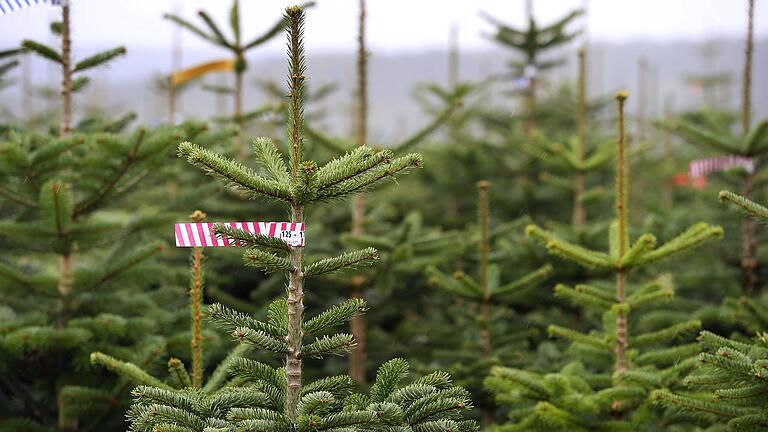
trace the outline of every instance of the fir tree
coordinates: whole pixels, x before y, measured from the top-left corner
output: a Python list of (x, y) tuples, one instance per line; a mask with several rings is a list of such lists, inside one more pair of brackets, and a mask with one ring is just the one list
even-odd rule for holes
[[(197, 13), (207, 27), (207, 31), (184, 19), (174, 14), (166, 14), (165, 17), (207, 41), (230, 52), (235, 62), (234, 68), (234, 88), (231, 92), (234, 96), (234, 121), (238, 128), (238, 134), (236, 138), (235, 147), (236, 153), (241, 160), (245, 155), (246, 149), (243, 143), (243, 123), (252, 116), (243, 112), (243, 78), (248, 66), (245, 56), (247, 52), (267, 42), (281, 33), (284, 29), (284, 21), (280, 19), (264, 33), (250, 41), (243, 41), (239, 0), (233, 0), (229, 18), (233, 38), (227, 38), (221, 29), (213, 20), (207, 12), (201, 10)], [(314, 4), (306, 3), (305, 8)]]
[(657, 306), (673, 296), (675, 291), (668, 278), (662, 277), (649, 283), (630, 285), (628, 276), (631, 272), (655, 262), (690, 249), (709, 239), (723, 235), (720, 227), (699, 223), (659, 247), (653, 234), (643, 234), (631, 244), (629, 235), (628, 178), (625, 156), (624, 104), (628, 94), (620, 92), (617, 96), (619, 111), (619, 131), (616, 170), (615, 222), (611, 226), (608, 252), (595, 251), (562, 239), (534, 224), (526, 228), (526, 234), (543, 242), (551, 253), (587, 267), (615, 274), (615, 284), (611, 290), (599, 284), (557, 285), (555, 293), (581, 307), (602, 314), (603, 328), (586, 333), (556, 325), (549, 325), (550, 335), (572, 342), (572, 349), (580, 359), (589, 359), (589, 364), (575, 361), (565, 366), (559, 373), (543, 374), (503, 367), (494, 368), (486, 383), (500, 403), (513, 404), (509, 415), (512, 422), (499, 428), (504, 431), (523, 430), (630, 430), (647, 429), (656, 420), (647, 407), (648, 392), (653, 388), (675, 386), (680, 375), (692, 367), (691, 361), (677, 363), (696, 347), (690, 344), (668, 346), (671, 342), (699, 329), (702, 323), (697, 319), (672, 324), (662, 316), (645, 315), (630, 322), (630, 313)]
[(125, 47), (119, 47), (107, 50), (93, 55), (76, 62), (71, 57), (72, 49), (70, 13), (71, 8), (70, 4), (63, 4), (62, 9), (62, 20), (51, 24), (51, 31), (61, 38), (61, 50), (59, 51), (45, 44), (31, 40), (23, 41), (22, 46), (25, 50), (29, 51), (60, 66), (61, 70), (61, 104), (59, 134), (66, 137), (72, 132), (73, 112), (72, 94), (85, 87), (91, 80), (86, 76), (81, 76), (81, 72), (103, 65), (120, 56), (125, 55), (126, 51)]
[[(151, 363), (165, 348), (165, 341), (155, 329), (171, 326), (174, 315), (163, 313), (157, 303), (171, 288), (145, 292), (147, 274), (157, 270), (151, 259), (163, 250), (164, 243), (151, 240), (148, 230), (169, 220), (165, 213), (120, 208), (166, 159), (168, 149), (181, 138), (196, 136), (203, 128), (189, 123), (182, 128), (139, 129), (129, 135), (110, 132), (86, 133), (72, 127), (72, 93), (89, 82), (81, 73), (103, 64), (124, 53), (124, 48), (111, 49), (76, 62), (71, 60), (70, 6), (62, 7), (62, 20), (50, 27), (62, 40), (61, 52), (38, 42), (25, 40), (22, 47), (62, 66), (61, 115), (57, 136), (12, 132), (0, 138), (0, 195), (3, 209), (0, 234), (3, 250), (12, 251), (0, 260), (0, 290), (4, 299), (0, 329), (0, 361), (3, 369), (14, 374), (3, 374), (0, 409), (3, 430), (95, 430), (115, 422), (113, 407), (120, 403), (121, 392), (106, 390), (115, 380), (93, 370), (85, 360), (88, 352), (98, 349), (124, 353), (138, 363)], [(125, 127), (125, 120), (103, 127), (117, 131)], [(163, 285), (163, 277), (154, 282)]]
[[(581, 235), (587, 227), (587, 215), (585, 207), (586, 202), (602, 192), (602, 188), (598, 186), (588, 187), (587, 174), (598, 172), (608, 165), (615, 153), (614, 147), (607, 142), (594, 139), (588, 141), (587, 134), (587, 118), (588, 104), (586, 96), (586, 49), (580, 49), (578, 56), (578, 91), (576, 115), (577, 134), (569, 138), (567, 144), (550, 141), (541, 134), (536, 134), (532, 142), (523, 146), (524, 151), (539, 158), (542, 162), (552, 168), (554, 174), (548, 170), (542, 173), (542, 179), (567, 190), (572, 194), (573, 200), (571, 219), (571, 227), (575, 235)], [(572, 178), (560, 178), (561, 172)]]
[[(408, 374), (408, 363), (397, 358), (381, 366), (369, 396), (352, 394), (353, 381), (347, 376), (329, 377), (310, 383), (303, 382), (303, 360), (348, 352), (355, 346), (354, 338), (347, 334), (327, 333), (365, 310), (365, 302), (360, 299), (351, 299), (308, 320), (304, 319), (305, 282), (310, 278), (371, 263), (377, 258), (376, 249), (368, 248), (309, 263), (304, 262), (303, 247), (291, 247), (282, 240), (219, 226), (216, 233), (247, 245), (244, 262), (268, 273), (285, 273), (288, 279), (287, 297), (273, 303), (269, 308), (268, 321), (261, 321), (216, 304), (208, 309), (208, 316), (230, 330), (241, 343), (274, 353), (284, 359), (286, 365), (279, 369), (245, 358), (234, 360), (230, 369), (235, 377), (216, 394), (197, 391), (178, 392), (161, 385), (139, 387), (134, 391), (135, 403), (130, 414), (133, 430), (219, 431), (398, 430), (474, 430), (474, 423), (460, 420), (460, 412), (469, 407), (466, 391), (451, 385), (447, 375), (439, 372), (421, 378), (408, 385), (399, 384)], [(269, 139), (257, 139), (253, 149), (262, 169), (260, 174), (238, 163), (190, 143), (180, 144), (179, 153), (211, 175), (252, 198), (266, 198), (284, 203), (290, 207), (290, 223), (302, 223), (311, 204), (348, 197), (375, 184), (421, 165), (421, 157), (415, 153), (396, 158), (388, 151), (378, 151), (361, 146), (319, 168), (315, 162), (303, 160), (303, 112), (304, 66), (303, 36), (304, 12), (301, 7), (288, 7), (285, 15), (289, 52), (289, 134), (290, 151), (287, 165)]]
[[(0, 291), (6, 300), (0, 333), (0, 356), (5, 367), (16, 371), (3, 389), (14, 402), (7, 405), (6, 417), (25, 416), (42, 425), (54, 426), (51, 416), (60, 416), (59, 426), (63, 429), (74, 428), (79, 418), (109, 406), (113, 396), (90, 399), (68, 389), (67, 385), (89, 386), (105, 379), (103, 375), (93, 373), (82, 359), (88, 352), (99, 349), (132, 351), (131, 359), (153, 358), (164, 343), (153, 329), (174, 318), (164, 313), (157, 303), (164, 291), (142, 293), (148, 274), (159, 269), (151, 264), (151, 259), (163, 250), (164, 244), (142, 233), (171, 220), (168, 214), (137, 210), (123, 211), (120, 206), (165, 162), (168, 150), (180, 137), (196, 135), (172, 128), (157, 130), (140, 129), (129, 136), (110, 134), (75, 134), (64, 138), (14, 133), (0, 142), (0, 152), (6, 156), (0, 162), (1, 195), (5, 218), (0, 223), (0, 237), (4, 250), (14, 251), (0, 261)], [(58, 395), (58, 402), (52, 405), (48, 395)]]
[[(766, 307), (764, 303), (744, 298), (745, 310), (754, 313), (747, 321), (760, 323), (758, 331), (751, 342), (740, 338), (725, 338), (708, 331), (701, 332), (699, 339), (701, 352), (698, 356), (697, 366), (693, 372), (684, 379), (688, 389), (673, 391), (664, 389), (655, 391), (651, 398), (661, 405), (703, 422), (711, 424), (727, 424), (728, 431), (757, 430), (768, 430), (768, 418), (765, 414), (764, 406), (768, 387), (765, 380), (768, 354), (768, 336), (763, 332)], [(768, 221), (768, 209), (731, 191), (720, 191), (720, 200), (735, 205), (753, 217)]]
[(542, 60), (541, 56), (545, 52), (559, 47), (569, 42), (577, 36), (580, 32), (570, 32), (566, 29), (575, 19), (583, 13), (580, 9), (571, 12), (562, 18), (547, 26), (540, 27), (530, 10), (528, 18), (529, 23), (527, 29), (518, 29), (508, 25), (486, 14), (483, 16), (496, 27), (493, 39), (502, 45), (519, 52), (523, 55), (523, 62), (511, 62), (513, 77), (522, 77), (525, 81), (525, 104), (526, 116), (525, 131), (527, 136), (533, 131), (536, 106), (538, 73), (562, 64), (562, 60)]
[[(754, 198), (754, 194), (758, 192), (762, 183), (760, 174), (765, 156), (768, 152), (768, 119), (764, 119), (757, 126), (751, 127), (751, 96), (754, 14), (754, 0), (748, 0), (748, 19), (742, 93), (741, 128), (740, 132), (734, 132), (729, 121), (723, 122), (721, 117), (705, 111), (696, 121), (682, 121), (665, 124), (671, 131), (691, 144), (722, 154), (743, 156), (754, 159), (754, 169), (750, 172), (736, 172), (726, 178), (730, 187), (737, 187), (741, 195), (748, 199)], [(750, 293), (757, 289), (759, 282), (759, 268), (758, 245), (755, 220), (746, 217), (741, 224), (741, 263), (743, 288), (746, 293)]]
[[(501, 282), (501, 270), (498, 264), (491, 264), (491, 237), (489, 217), (488, 189), (491, 183), (482, 181), (477, 184), (479, 195), (479, 236), (477, 250), (479, 254), (477, 279), (460, 270), (451, 276), (433, 267), (427, 269), (431, 284), (460, 299), (467, 302), (473, 306), (472, 313), (476, 314), (477, 328), (472, 331), (466, 339), (480, 342), (471, 346), (461, 346), (461, 352), (470, 351), (477, 364), (463, 364), (477, 379), (470, 378), (472, 388), (476, 390), (475, 400), (486, 399), (482, 393), (481, 377), (486, 376), (491, 365), (498, 362), (511, 360), (513, 351), (528, 348), (524, 345), (509, 343), (511, 336), (521, 330), (508, 326), (493, 325), (493, 322), (509, 321), (514, 312), (503, 307), (508, 303), (509, 296), (535, 285), (549, 276), (553, 268), (548, 264), (508, 282)], [(493, 406), (484, 405), (486, 424), (492, 420)], [(475, 353), (479, 350), (481, 354), (479, 360)], [(497, 330), (493, 336), (491, 330)], [(500, 342), (495, 339), (500, 339), (505, 342)]]

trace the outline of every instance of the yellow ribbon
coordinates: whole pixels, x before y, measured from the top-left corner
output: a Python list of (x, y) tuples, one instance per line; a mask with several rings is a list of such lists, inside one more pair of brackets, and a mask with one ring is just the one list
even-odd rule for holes
[(212, 72), (230, 71), (234, 69), (235, 61), (233, 60), (219, 60), (216, 61), (205, 63), (173, 73), (170, 78), (171, 85), (176, 86), (182, 84), (205, 74)]

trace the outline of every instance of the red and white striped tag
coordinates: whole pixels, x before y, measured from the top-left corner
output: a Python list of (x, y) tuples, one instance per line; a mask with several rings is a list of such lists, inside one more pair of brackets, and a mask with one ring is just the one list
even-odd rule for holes
[(755, 166), (753, 158), (737, 155), (727, 155), (691, 161), (689, 167), (689, 176), (692, 178), (705, 176), (712, 172), (723, 171), (731, 168), (737, 166), (744, 168), (749, 173), (754, 172)]
[(214, 222), (210, 223), (181, 223), (175, 224), (176, 247), (210, 247), (243, 246), (240, 242), (234, 241), (216, 235), (213, 230), (214, 225), (223, 225), (249, 232), (266, 236), (280, 238), (293, 247), (301, 247), (305, 246), (304, 223), (274, 222)]

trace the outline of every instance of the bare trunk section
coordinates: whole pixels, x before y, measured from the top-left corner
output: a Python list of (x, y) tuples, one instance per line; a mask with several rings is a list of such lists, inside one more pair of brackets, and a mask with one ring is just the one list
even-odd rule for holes
[(448, 86), (449, 90), (454, 90), (459, 82), (459, 69), (460, 69), (458, 40), (459, 31), (458, 24), (454, 23), (450, 26), (449, 39), (449, 47), (448, 70)]
[(488, 279), (489, 255), (489, 207), (488, 190), (490, 183), (484, 180), (477, 183), (478, 193), (478, 214), (480, 229), (479, 252), (480, 250), (479, 265), (479, 281), (484, 293), (483, 300), (481, 306), (481, 335), (482, 352), (484, 357), (489, 357), (491, 354), (491, 339), (488, 327), (490, 316), (490, 306), (491, 294)]
[[(577, 135), (578, 148), (577, 157), (580, 162), (584, 162), (586, 135), (586, 51), (583, 47), (578, 53), (579, 68), (578, 77)], [(578, 234), (583, 230), (586, 216), (583, 204), (583, 197), (585, 190), (584, 172), (580, 169), (575, 173), (574, 185), (572, 223), (575, 233)]]
[[(488, 279), (489, 255), (490, 244), (489, 237), (489, 205), (488, 190), (490, 186), (490, 182), (482, 180), (477, 183), (478, 193), (478, 220), (480, 228), (480, 232), (479, 249), (480, 253), (479, 262), (479, 282), (484, 294), (481, 305), (480, 314), (480, 336), (482, 356), (486, 359), (490, 359), (492, 352), (492, 343), (490, 330), (489, 326), (490, 322), (490, 307), (492, 294), (490, 290)], [(493, 409), (487, 406), (483, 410), (483, 422), (488, 427), (493, 421)]]
[(236, 70), (235, 75), (234, 114), (237, 129), (237, 133), (235, 137), (235, 149), (238, 159), (243, 160), (245, 157), (245, 151), (243, 135), (242, 112), (242, 107), (243, 77), (243, 73)]
[[(199, 389), (202, 385), (203, 379), (203, 370), (202, 347), (203, 342), (202, 329), (202, 323), (203, 319), (202, 312), (203, 293), (204, 287), (203, 262), (203, 247), (197, 247), (192, 249), (191, 264), (191, 276), (189, 296), (190, 296), (191, 330), (192, 335), (190, 343), (192, 362), (192, 386)], [(198, 211), (194, 211), (190, 218), (194, 222), (202, 222), (205, 217), (205, 213)]]
[(169, 78), (168, 104), (169, 102), (168, 109), (169, 109), (168, 116), (168, 122), (171, 124), (175, 124), (176, 114), (177, 91), (176, 87)]
[[(302, 345), (304, 334), (303, 330), (304, 294), (304, 275), (302, 271), (302, 259), (303, 247), (294, 247), (289, 253), (289, 258), (294, 268), (289, 274), (288, 295), (287, 303), (288, 309), (288, 331), (287, 340), (286, 367), (287, 390), (286, 395), (286, 414), (291, 421), (296, 422), (298, 418), (298, 406), (301, 395), (302, 375)], [(303, 205), (291, 204), (291, 223), (304, 223), (303, 215), (304, 209)]]
[[(71, 46), (70, 7), (65, 4), (62, 8), (62, 66), (61, 97), (60, 127), (59, 136), (64, 137), (71, 135), (72, 113), (72, 81)], [(62, 327), (66, 322), (66, 310), (67, 298), (71, 291), (74, 279), (74, 252), (71, 246), (69, 250), (61, 254), (58, 260), (59, 276), (57, 289), (60, 297), (59, 306), (61, 317), (59, 322)]]
[(202, 333), (202, 321), (203, 277), (202, 273), (203, 257), (203, 253), (202, 248), (198, 247), (193, 249), (192, 256), (192, 283), (190, 289), (190, 298), (191, 326), (192, 334), (191, 341), (192, 363), (192, 379), (193, 387), (198, 388), (202, 387), (203, 375), (202, 344), (203, 340)]
[(62, 7), (62, 30), (61, 34), (62, 40), (62, 68), (61, 97), (60, 136), (67, 136), (71, 134), (72, 116), (72, 75), (71, 50), (70, 6), (66, 5)]
[[(751, 218), (747, 217), (742, 220), (741, 228), (742, 246), (742, 255), (741, 264), (743, 280), (743, 288), (746, 293), (752, 293), (759, 285), (757, 269), (758, 265), (757, 254), (756, 221)], [(742, 125), (742, 132), (744, 136), (748, 135), (751, 124), (751, 92), (754, 27), (754, 0), (749, 0), (748, 13), (748, 25), (743, 76)], [(749, 174), (742, 183), (740, 192), (745, 198), (752, 199), (755, 177), (758, 167), (755, 167), (755, 172)]]
[(481, 344), (482, 356), (486, 358), (490, 357), (491, 353), (491, 338), (490, 331), (488, 327), (490, 316), (490, 299), (484, 299), (481, 305), (481, 323), (480, 336)]
[[(616, 213), (618, 224), (618, 245), (616, 266), (617, 270), (616, 277), (615, 296), (617, 304), (623, 304), (626, 300), (627, 274), (621, 267), (620, 262), (628, 248), (628, 240), (627, 177), (625, 156), (624, 111), (624, 103), (627, 95), (619, 95), (619, 127), (617, 172), (616, 179), (617, 183), (616, 200)], [(628, 323), (627, 311), (620, 306), (615, 321), (614, 372), (622, 372), (628, 369), (626, 354), (628, 349), (628, 335), (627, 331)]]
[[(616, 344), (614, 348), (614, 356), (615, 360), (614, 367), (614, 372), (623, 372), (628, 370), (628, 362), (626, 356), (628, 348), (628, 318), (625, 310), (620, 310), (616, 317), (615, 330)], [(627, 275), (625, 271), (619, 271), (616, 275), (616, 301), (623, 304), (626, 300)]]
[[(62, 7), (62, 30), (61, 34), (62, 54), (61, 107), (59, 136), (64, 137), (71, 135), (72, 115), (72, 78), (71, 45), (70, 7), (66, 2)], [(59, 306), (61, 315), (59, 324), (60, 328), (66, 326), (68, 297), (71, 292), (74, 280), (74, 252), (71, 245), (69, 250), (60, 255), (58, 260), (59, 274), (58, 284)], [(67, 401), (60, 396), (57, 401), (58, 409), (58, 427), (64, 431), (73, 431), (78, 429), (77, 419), (67, 418), (66, 406)]]
[(534, 113), (536, 106), (536, 92), (537, 82), (536, 77), (531, 77), (529, 83), (529, 87), (526, 93), (526, 99), (525, 103), (526, 107), (526, 115), (524, 127), (524, 131), (526, 138), (531, 138), (535, 125)]
[[(366, 144), (367, 136), (368, 109), (367, 86), (367, 55), (365, 39), (366, 7), (365, 0), (359, 0), (358, 56), (357, 63), (358, 70), (357, 110), (357, 122), (356, 145), (361, 146)], [(352, 318), (350, 322), (350, 331), (355, 338), (358, 347), (350, 353), (349, 362), (349, 374), (356, 381), (360, 383), (366, 383), (366, 362), (367, 358), (366, 343), (366, 327), (364, 315), (359, 315)], [(364, 233), (366, 195), (358, 194), (353, 201), (351, 231), (353, 235), (360, 235)], [(352, 279), (352, 297), (364, 299), (365, 295), (364, 289), (365, 277), (359, 276)]]
[(754, 0), (749, 0), (748, 13), (748, 27), (745, 54), (745, 59), (743, 75), (743, 91), (742, 110), (743, 132), (746, 136), (750, 128), (751, 124), (751, 93), (752, 71), (753, 54), (754, 24)]
[[(749, 216), (742, 219), (741, 225), (742, 253), (741, 264), (743, 280), (743, 288), (746, 293), (752, 293), (758, 288), (758, 273), (757, 248), (758, 246), (756, 234), (757, 230), (757, 221)], [(741, 185), (740, 194), (749, 199), (753, 196), (755, 173), (750, 173), (744, 180)]]
[(58, 292), (61, 298), (61, 315), (62, 313), (61, 321), (66, 323), (66, 299), (71, 292), (74, 280), (74, 251), (70, 251), (64, 254), (58, 256), (58, 262), (59, 271), (58, 288)]

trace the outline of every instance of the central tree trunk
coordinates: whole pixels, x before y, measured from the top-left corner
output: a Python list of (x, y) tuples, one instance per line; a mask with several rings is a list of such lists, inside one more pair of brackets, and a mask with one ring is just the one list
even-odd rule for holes
[[(70, 136), (72, 129), (72, 77), (71, 44), (70, 9), (68, 1), (64, 1), (62, 7), (62, 59), (61, 104), (59, 136), (64, 137)], [(60, 319), (57, 325), (62, 328), (66, 326), (68, 297), (71, 292), (74, 280), (74, 255), (73, 247), (71, 244), (68, 250), (59, 256), (58, 263), (59, 276), (58, 285)], [(58, 428), (64, 431), (72, 431), (77, 430), (78, 426), (77, 418), (68, 418), (66, 406), (67, 402), (60, 394), (57, 401), (58, 409)]]
[[(746, 293), (751, 293), (757, 289), (758, 285), (758, 274), (757, 269), (758, 265), (757, 256), (757, 225), (756, 220), (750, 217), (746, 217), (742, 219), (741, 226), (742, 252), (741, 264), (743, 280), (743, 288)], [(740, 194), (748, 199), (752, 199), (755, 173), (750, 173), (744, 180), (741, 185)]]
[(243, 160), (245, 157), (245, 149), (243, 137), (242, 110), (243, 72), (239, 71), (235, 71), (234, 115), (237, 129), (237, 133), (235, 139), (235, 148), (238, 159)]
[[(190, 344), (192, 361), (192, 381), (193, 387), (198, 388), (202, 387), (203, 377), (203, 369), (202, 346), (203, 341), (202, 330), (202, 320), (203, 322), (202, 309), (204, 284), (203, 263), (203, 247), (196, 247), (192, 249), (191, 264), (191, 276), (189, 296), (190, 296), (191, 330), (192, 335)], [(206, 214), (198, 210), (192, 213), (190, 217), (192, 222), (199, 223), (203, 221)]]
[(64, 5), (62, 8), (62, 29), (61, 33), (62, 41), (62, 63), (61, 101), (60, 126), (60, 136), (64, 137), (71, 135), (72, 115), (72, 75), (71, 52), (70, 6)]
[[(365, 42), (365, 31), (366, 9), (365, 0), (360, 0), (359, 3), (357, 76), (358, 80), (357, 99), (357, 124), (356, 145), (361, 146), (366, 144), (367, 136), (368, 107), (367, 90), (367, 54)], [(356, 341), (358, 347), (350, 353), (349, 362), (349, 374), (356, 381), (360, 383), (366, 383), (366, 366), (367, 356), (366, 345), (367, 339), (365, 319), (364, 315), (357, 315), (350, 320), (350, 330)], [(366, 195), (360, 194), (353, 199), (351, 231), (353, 235), (364, 235)], [(352, 298), (365, 299), (365, 278), (360, 275), (352, 279)]]
[(616, 215), (618, 227), (618, 238), (616, 266), (616, 275), (615, 298), (619, 308), (615, 321), (614, 372), (622, 372), (628, 370), (628, 362), (626, 356), (628, 345), (628, 321), (627, 312), (623, 306), (626, 301), (627, 273), (621, 266), (621, 260), (627, 251), (629, 242), (628, 223), (628, 211), (627, 207), (628, 199), (626, 163), (625, 158), (624, 104), (627, 97), (625, 93), (617, 96), (619, 104), (619, 120), (618, 157), (616, 180), (617, 189), (615, 201)]
[[(285, 411), (288, 418), (295, 422), (298, 418), (298, 406), (301, 395), (302, 375), (302, 344), (304, 335), (303, 331), (304, 291), (304, 275), (302, 271), (302, 247), (293, 247), (289, 253), (289, 258), (294, 268), (289, 274), (288, 295), (287, 303), (288, 309), (288, 328), (286, 362), (286, 372), (287, 386)], [(304, 209), (303, 205), (291, 204), (291, 223), (304, 223), (303, 215)]]
[[(620, 309), (616, 317), (615, 330), (616, 344), (614, 348), (614, 355), (615, 361), (614, 368), (614, 372), (623, 372), (628, 370), (628, 362), (626, 356), (628, 348), (628, 318), (625, 310)], [(623, 304), (626, 300), (627, 274), (623, 271), (619, 271), (616, 275), (616, 301)]]
[[(583, 48), (578, 51), (579, 69), (578, 83), (577, 134), (577, 155), (579, 162), (583, 162), (585, 154), (586, 134), (586, 62), (585, 60), (586, 52)], [(583, 203), (583, 198), (585, 187), (584, 172), (578, 168), (574, 178), (573, 208), (572, 221), (573, 229), (578, 235), (583, 229), (586, 218)]]
[(491, 294), (488, 279), (489, 257), (489, 207), (488, 190), (491, 184), (487, 181), (483, 180), (477, 183), (478, 193), (478, 214), (480, 229), (479, 251), (480, 251), (479, 269), (480, 285), (483, 290), (484, 294), (481, 306), (481, 328), (480, 335), (481, 339), (482, 353), (485, 358), (490, 357), (491, 353), (491, 337), (489, 327)]
[[(745, 293), (751, 293), (758, 287), (758, 274), (757, 269), (758, 265), (757, 254), (756, 221), (751, 218), (747, 217), (742, 220), (741, 228), (742, 246), (742, 254), (741, 265), (743, 277), (743, 285)], [(748, 24), (743, 75), (742, 126), (742, 133), (745, 137), (749, 132), (751, 125), (751, 93), (754, 26), (754, 0), (749, 0), (748, 9)], [(740, 192), (746, 199), (752, 199), (755, 178), (758, 167), (755, 167), (755, 171), (747, 176), (742, 183)]]

